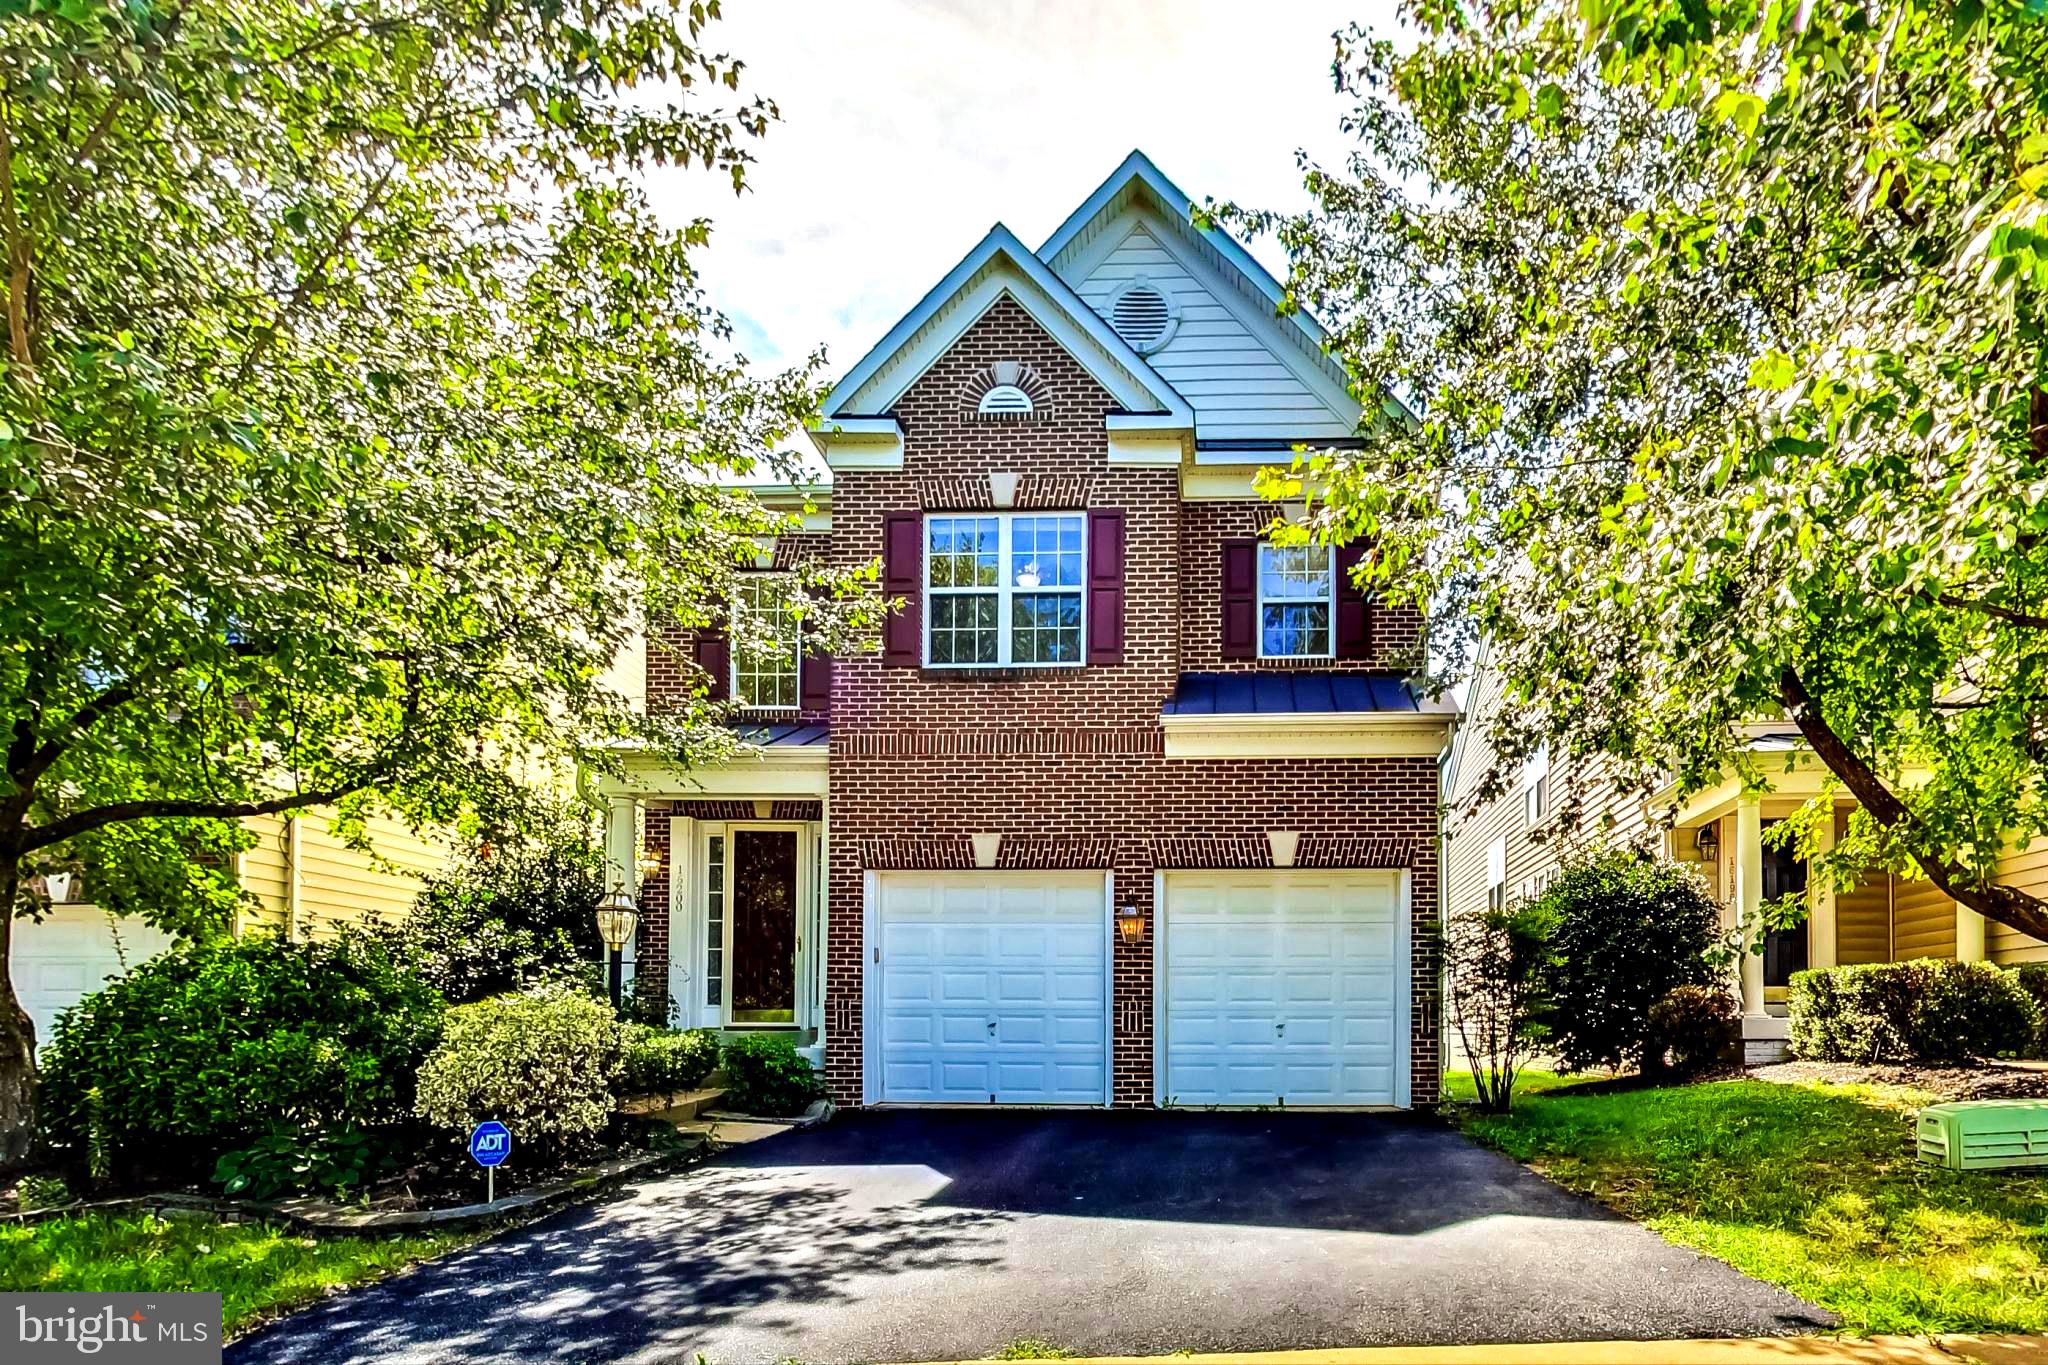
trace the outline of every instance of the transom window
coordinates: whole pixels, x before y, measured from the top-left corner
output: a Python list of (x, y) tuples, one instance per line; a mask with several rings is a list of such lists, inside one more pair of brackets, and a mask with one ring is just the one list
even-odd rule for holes
[(740, 576), (735, 590), (731, 696), (738, 705), (755, 709), (795, 709), (798, 704), (799, 624), (788, 608), (783, 584), (763, 573)]
[(1324, 544), (1280, 545), (1262, 543), (1259, 547), (1258, 591), (1260, 622), (1259, 655), (1264, 658), (1331, 657), (1334, 584), (1330, 548)]
[(1084, 516), (1077, 514), (983, 514), (928, 517), (926, 539), (926, 662), (933, 667), (1036, 665), (1077, 665), (1083, 662), (1082, 641)]

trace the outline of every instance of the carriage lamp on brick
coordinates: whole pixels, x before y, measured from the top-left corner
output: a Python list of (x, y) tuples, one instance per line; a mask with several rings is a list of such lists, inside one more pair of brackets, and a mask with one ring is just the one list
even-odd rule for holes
[(661, 850), (657, 847), (644, 847), (636, 862), (636, 868), (640, 881), (643, 883), (659, 875), (663, 866)]
[(622, 886), (616, 885), (599, 903), (595, 911), (597, 927), (608, 953), (610, 999), (615, 1011), (621, 1004), (623, 991), (623, 949), (634, 935), (638, 918), (635, 902)]
[(1127, 946), (1136, 946), (1143, 941), (1145, 924), (1144, 915), (1133, 905), (1124, 905), (1117, 911), (1116, 924), (1121, 940)]

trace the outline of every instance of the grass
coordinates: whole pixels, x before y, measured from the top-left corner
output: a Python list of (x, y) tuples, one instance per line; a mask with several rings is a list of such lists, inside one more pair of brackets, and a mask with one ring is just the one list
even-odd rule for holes
[(1009, 1342), (992, 1358), (1001, 1361), (1055, 1360), (1069, 1360), (1075, 1358), (1076, 1352), (1064, 1349), (1038, 1338), (1022, 1337)]
[(473, 1232), (419, 1236), (308, 1238), (263, 1225), (141, 1215), (86, 1215), (0, 1229), (0, 1287), (10, 1291), (219, 1291), (223, 1298), (224, 1333), (231, 1338), (279, 1312), (318, 1299), (331, 1290), (368, 1281), (475, 1239)]
[[(1835, 1311), (1855, 1333), (2048, 1332), (2048, 1174), (1954, 1173), (1915, 1161), (1911, 1144), (1910, 1116), (1936, 1096), (1896, 1085), (1783, 1084), (1745, 1080), (1606, 1094), (1572, 1094), (1569, 1080), (1533, 1072), (1508, 1117), (1461, 1111), (1457, 1120), (1470, 1135), (1661, 1233)], [(1470, 1076), (1454, 1076), (1451, 1094), (1470, 1100)]]

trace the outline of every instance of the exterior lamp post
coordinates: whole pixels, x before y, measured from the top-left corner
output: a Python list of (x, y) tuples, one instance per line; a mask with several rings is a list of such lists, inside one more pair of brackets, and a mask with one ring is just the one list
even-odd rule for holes
[(623, 982), (623, 948), (633, 937), (637, 924), (637, 909), (631, 896), (620, 886), (615, 886), (598, 904), (595, 913), (598, 930), (608, 952), (608, 972), (610, 1001), (616, 1013), (621, 1007)]

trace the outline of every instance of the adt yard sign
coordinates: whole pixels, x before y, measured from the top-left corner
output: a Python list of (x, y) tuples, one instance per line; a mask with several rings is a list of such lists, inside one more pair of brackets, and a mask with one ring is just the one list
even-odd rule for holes
[(469, 1153), (475, 1161), (486, 1169), (487, 1181), (487, 1203), (495, 1203), (495, 1168), (508, 1158), (512, 1145), (512, 1139), (508, 1129), (497, 1120), (480, 1122), (473, 1130), (469, 1142)]
[(489, 1168), (502, 1164), (508, 1158), (513, 1142), (508, 1129), (501, 1123), (494, 1120), (479, 1123), (472, 1132), (469, 1142), (469, 1153), (479, 1165)]

